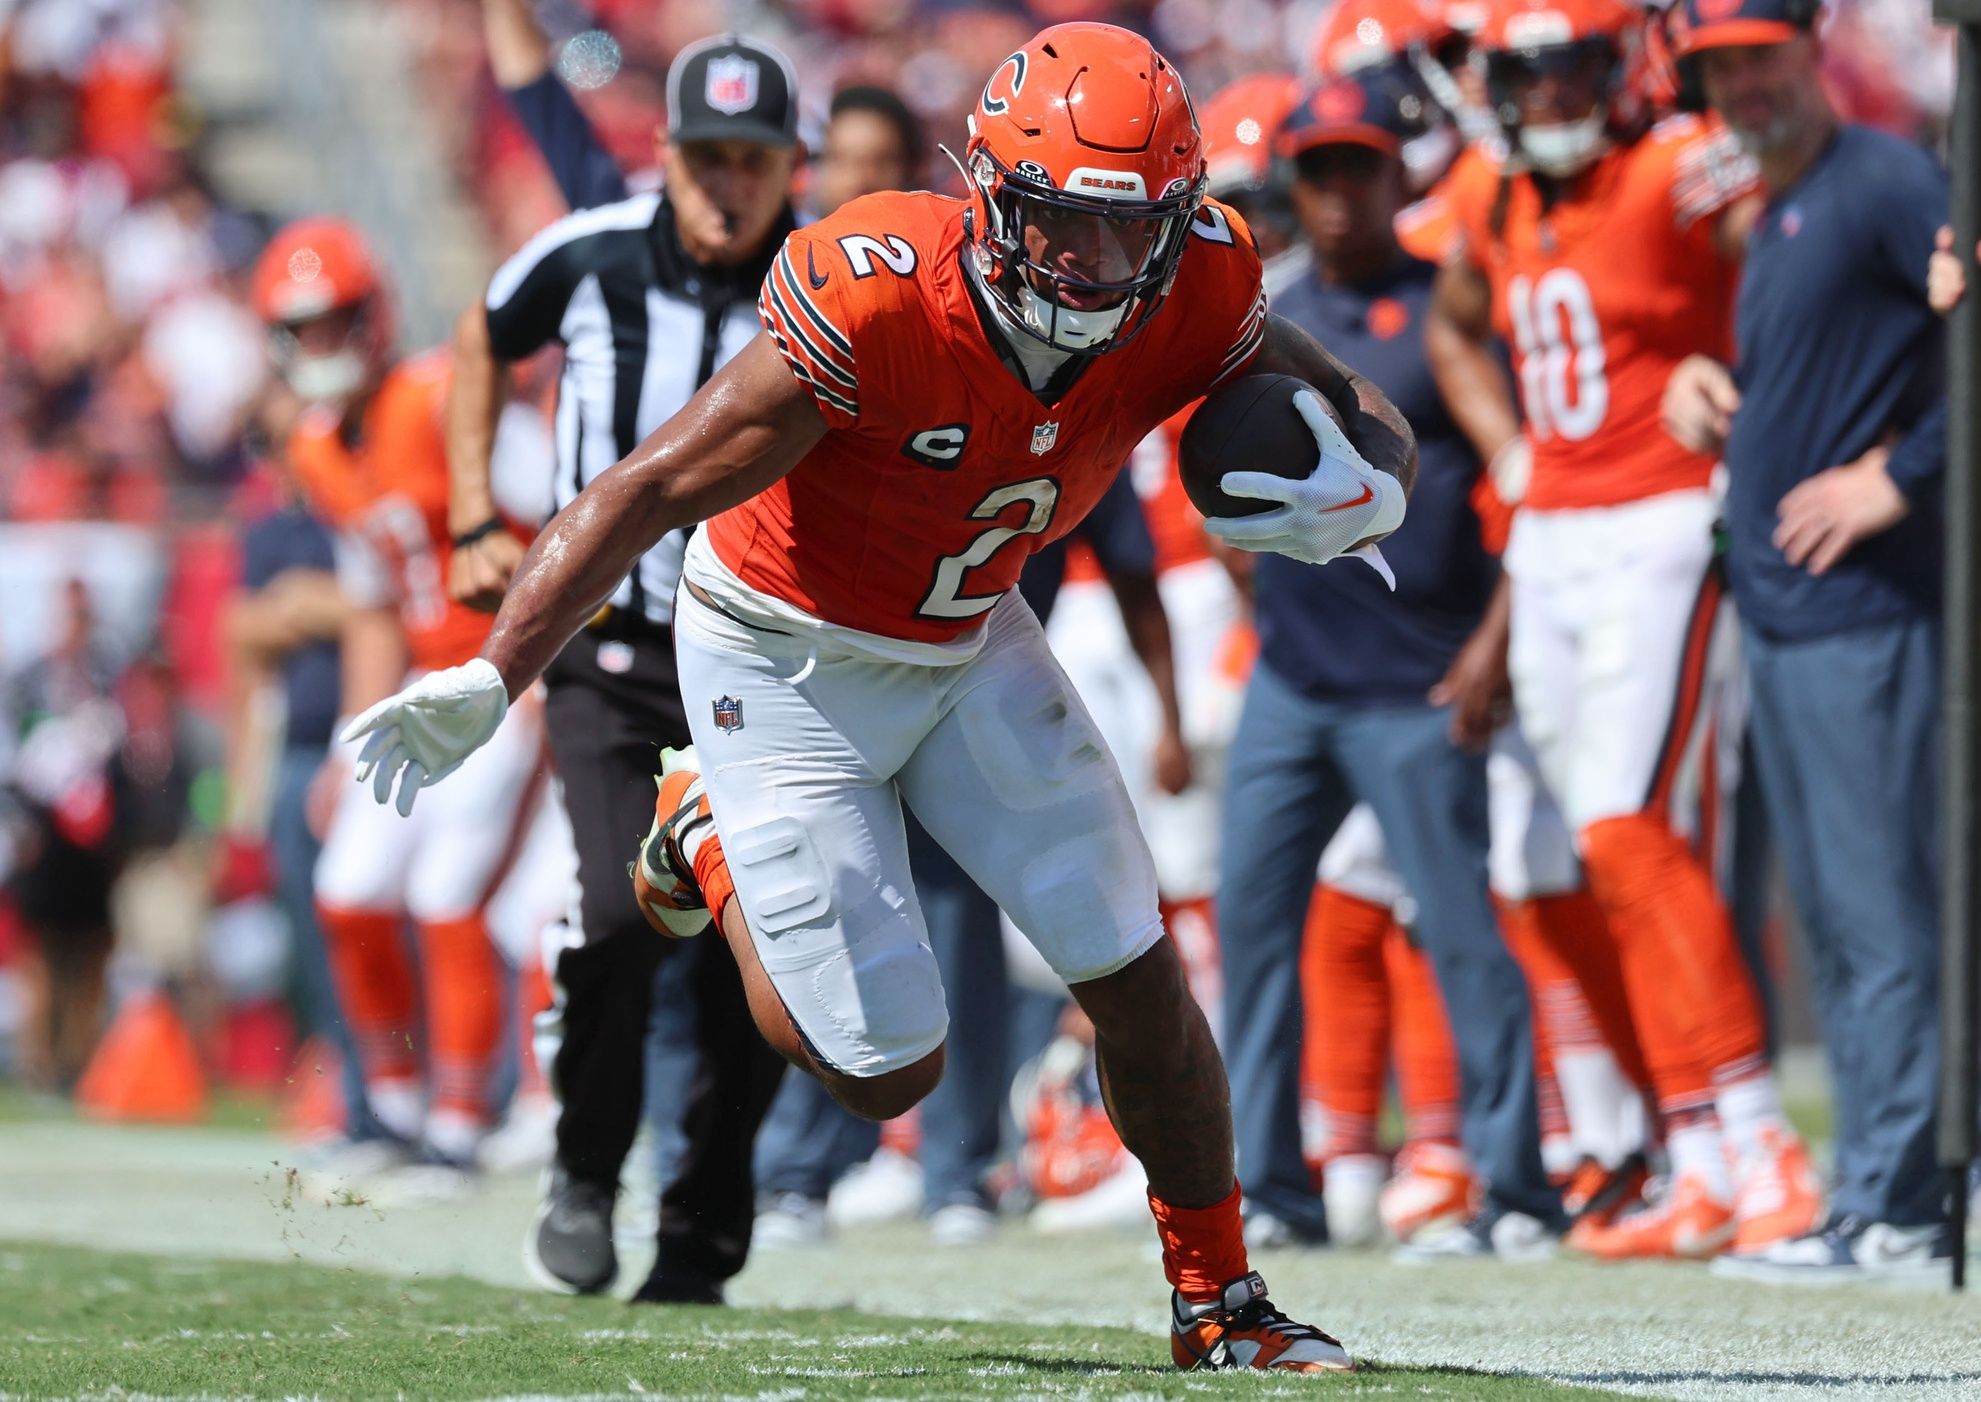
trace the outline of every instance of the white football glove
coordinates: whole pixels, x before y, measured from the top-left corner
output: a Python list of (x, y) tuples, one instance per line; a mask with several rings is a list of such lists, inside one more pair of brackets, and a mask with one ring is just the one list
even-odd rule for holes
[[(1320, 447), (1319, 460), (1306, 478), (1289, 478), (1258, 470), (1225, 473), (1219, 485), (1230, 495), (1280, 502), (1280, 508), (1242, 517), (1208, 517), (1205, 529), (1231, 546), (1252, 551), (1268, 552), (1319, 565), (1349, 553), (1356, 542), (1395, 531), (1404, 518), (1406, 497), (1398, 479), (1369, 466), (1321, 404), (1316, 391), (1298, 392), (1292, 401)], [(1375, 545), (1351, 552), (1367, 561), (1394, 589), (1394, 579)]]
[(376, 800), (382, 805), (392, 800), (393, 782), (398, 779), (397, 807), (402, 816), (410, 815), (418, 789), (447, 777), (494, 734), (509, 707), (506, 686), (496, 666), (481, 657), (464, 665), (430, 673), (359, 715), (339, 737), (348, 743), (367, 736), (354, 771), (357, 782), (371, 782)]

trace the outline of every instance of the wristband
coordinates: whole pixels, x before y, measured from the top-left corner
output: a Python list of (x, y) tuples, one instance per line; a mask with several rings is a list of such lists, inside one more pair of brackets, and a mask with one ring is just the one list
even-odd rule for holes
[(471, 530), (452, 536), (452, 548), (461, 549), (472, 545), (493, 533), (504, 528), (504, 521), (496, 514)]

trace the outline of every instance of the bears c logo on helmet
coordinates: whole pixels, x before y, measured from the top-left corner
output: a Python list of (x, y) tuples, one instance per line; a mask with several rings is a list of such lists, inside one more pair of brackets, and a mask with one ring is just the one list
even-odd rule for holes
[[(986, 84), (981, 99), (981, 104), (986, 113), (1003, 114), (1009, 109), (1009, 97), (1014, 97), (1022, 90), (1027, 70), (1027, 56), (1022, 50), (1013, 53), (995, 70)], [(1008, 73), (1008, 96), (999, 96), (993, 94)]]

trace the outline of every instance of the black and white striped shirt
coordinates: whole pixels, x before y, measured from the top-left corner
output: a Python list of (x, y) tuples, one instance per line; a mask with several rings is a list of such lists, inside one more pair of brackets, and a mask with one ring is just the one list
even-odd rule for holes
[[(681, 408), (702, 384), (760, 330), (754, 306), (765, 274), (791, 225), (788, 216), (768, 237), (761, 257), (734, 267), (706, 267), (692, 262), (678, 241), (671, 207), (659, 194), (645, 194), (566, 216), (536, 236), (497, 271), (487, 290), (486, 315), (493, 353), (503, 362), (523, 359), (553, 340), (563, 343), (565, 357), (554, 427), (556, 456), (553, 509), (562, 509), (590, 482)], [(675, 531), (652, 548), (610, 598), (612, 603), (663, 625), (670, 623), (688, 532)]]

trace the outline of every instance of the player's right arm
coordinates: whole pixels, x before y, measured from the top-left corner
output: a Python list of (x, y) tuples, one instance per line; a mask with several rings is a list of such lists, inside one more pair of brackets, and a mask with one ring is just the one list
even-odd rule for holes
[(599, 475), (537, 536), (512, 583), (481, 656), (495, 666), (511, 699), (527, 688), (651, 546), (670, 530), (692, 525), (747, 501), (788, 474), (828, 430), (813, 392), (799, 381), (769, 336), (761, 332), (678, 412), (614, 467)]

